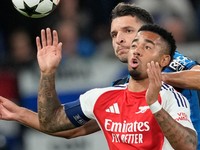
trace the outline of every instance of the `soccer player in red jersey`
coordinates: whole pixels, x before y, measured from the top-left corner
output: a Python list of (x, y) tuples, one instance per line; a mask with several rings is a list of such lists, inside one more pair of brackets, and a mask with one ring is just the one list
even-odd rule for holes
[(37, 56), (41, 74), (39, 86), (38, 101), (38, 109), (39, 119), (42, 130), (49, 132), (56, 132), (70, 129), (84, 125), (89, 119), (95, 119), (104, 133), (110, 150), (127, 149), (145, 149), (168, 150), (179, 149), (186, 150), (191, 149), (195, 150), (197, 146), (197, 135), (190, 118), (190, 105), (188, 101), (182, 94), (178, 92), (171, 86), (161, 81), (161, 72), (170, 62), (176, 49), (175, 42), (172, 35), (162, 28), (156, 25), (145, 25), (140, 28), (132, 42), (128, 55), (128, 68), (130, 76), (129, 82), (127, 85), (95, 89), (88, 91), (80, 96), (78, 100), (62, 105), (57, 96), (55, 88), (55, 76), (56, 70), (59, 65), (61, 58), (61, 51), (62, 43), (58, 41), (57, 31), (53, 31), (53, 35), (49, 28), (41, 31), (41, 43), (39, 37), (37, 37), (37, 45), (38, 51)]
[[(116, 56), (123, 62), (127, 62), (127, 54), (129, 50), (131, 42), (130, 42), (135, 35), (138, 29), (144, 24), (154, 23), (149, 13), (145, 11), (145, 10), (133, 5), (125, 4), (122, 3), (118, 5), (113, 9), (116, 13), (112, 13), (111, 32), (111, 36), (113, 40), (113, 45), (115, 52)], [(37, 113), (30, 111), (25, 108), (19, 107), (14, 104), (6, 99), (1, 97), (0, 99), (2, 104), (1, 113), (1, 119), (10, 120), (15, 120), (20, 122), (25, 125), (40, 131), (45, 132), (40, 129), (38, 119)], [(166, 74), (165, 77), (168, 82), (173, 85), (179, 85), (180, 87), (195, 88), (199, 88), (199, 84), (198, 79), (200, 79), (196, 71), (182, 71), (184, 72), (170, 74)], [(97, 123), (93, 120), (91, 120), (81, 127), (66, 131), (54, 133), (47, 133), (53, 135), (67, 138), (71, 138), (88, 134), (92, 133), (96, 131), (100, 130)], [(119, 13), (123, 8), (127, 10), (122, 14)], [(192, 67), (198, 69), (197, 65), (194, 64)], [(197, 82), (193, 82), (189, 79), (195, 80)], [(192, 76), (194, 78), (187, 78)], [(199, 105), (192, 105), (195, 106)], [(196, 120), (198, 119), (193, 119)]]

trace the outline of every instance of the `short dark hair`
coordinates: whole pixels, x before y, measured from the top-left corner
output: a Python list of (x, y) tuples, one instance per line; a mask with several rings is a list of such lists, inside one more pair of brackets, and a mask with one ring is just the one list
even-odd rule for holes
[(153, 18), (150, 14), (150, 13), (146, 11), (146, 10), (136, 6), (136, 5), (130, 3), (126, 3), (122, 2), (120, 3), (114, 7), (114, 8), (111, 13), (111, 21), (116, 18), (119, 17), (125, 16), (129, 16), (129, 15), (134, 17), (135, 16), (144, 23), (147, 24), (152, 24), (154, 23)]
[(169, 48), (168, 49), (167, 54), (168, 52), (171, 57), (171, 61), (172, 59), (176, 49), (176, 43), (174, 38), (172, 34), (173, 33), (168, 32), (167, 30), (163, 28), (158, 25), (154, 24), (147, 24), (142, 26), (141, 27), (138, 31), (138, 32), (143, 31), (148, 31), (153, 32), (159, 35), (166, 41)]

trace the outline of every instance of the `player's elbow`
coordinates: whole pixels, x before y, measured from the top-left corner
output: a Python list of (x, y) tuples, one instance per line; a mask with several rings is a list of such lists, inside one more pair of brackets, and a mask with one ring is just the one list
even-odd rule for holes
[(196, 132), (190, 129), (188, 129), (188, 133), (185, 137), (184, 139), (183, 137), (180, 141), (180, 145), (176, 145), (178, 146), (173, 148), (175, 149), (178, 150), (197, 150), (197, 142), (198, 144), (197, 140), (197, 136)]
[(192, 135), (191, 139), (191, 143), (188, 149), (189, 150), (197, 150), (198, 140), (196, 133), (194, 134), (196, 135)]
[(189, 146), (188, 149), (189, 150), (197, 150), (198, 140), (197, 133), (195, 131), (188, 129), (188, 133), (189, 131), (190, 135), (188, 135), (188, 143), (192, 143), (187, 145)]
[(56, 132), (55, 129), (52, 128), (50, 124), (51, 123), (47, 124), (42, 122), (40, 122), (40, 127), (41, 131), (48, 134), (52, 134), (52, 133)]
[(39, 116), (40, 129), (43, 133), (44, 132), (48, 134), (56, 132), (55, 128), (56, 129), (55, 123), (53, 122), (56, 122), (52, 120), (54, 119), (46, 118), (42, 118)]

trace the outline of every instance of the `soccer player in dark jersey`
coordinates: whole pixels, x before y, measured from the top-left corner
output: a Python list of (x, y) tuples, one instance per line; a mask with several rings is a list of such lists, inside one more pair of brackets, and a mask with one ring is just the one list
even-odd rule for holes
[[(115, 53), (119, 60), (123, 62), (127, 62), (127, 54), (129, 50), (131, 43), (132, 38), (134, 37), (138, 29), (144, 24), (152, 24), (153, 20), (151, 16), (148, 12), (143, 9), (136, 6), (122, 3), (120, 3), (114, 8), (112, 13), (111, 30), (111, 34), (113, 46)], [(200, 74), (199, 69), (200, 69), (199, 65), (195, 62), (187, 58), (180, 54), (182, 59), (178, 59), (180, 62), (175, 63), (175, 66), (179, 66), (177, 68), (173, 67), (175, 69), (169, 69), (172, 71), (178, 71), (182, 69), (189, 71), (185, 71), (170, 73), (162, 74), (162, 79), (166, 82), (176, 87), (188, 88), (193, 89), (200, 89)], [(45, 132), (40, 129), (38, 119), (37, 113), (31, 111), (17, 106), (5, 98), (1, 97), (0, 99), (2, 103), (2, 109), (0, 109), (2, 115), (0, 119), (11, 120), (15, 120), (20, 122), (25, 125), (33, 128), (40, 131)], [(71, 138), (92, 133), (96, 131), (100, 130), (98, 126), (94, 120), (91, 120), (83, 126), (72, 130), (56, 133), (50, 133), (53, 135), (67, 138)], [(187, 97), (190, 101), (191, 110), (193, 111), (191, 117), (194, 124), (196, 130), (199, 132), (200, 116), (199, 110), (198, 99), (196, 96), (196, 90), (191, 90), (195, 91)], [(119, 84), (123, 84), (128, 81), (129, 77), (128, 77), (123, 80), (119, 80), (114, 83), (115, 85)], [(188, 67), (184, 67), (185, 63), (179, 60), (186, 60)], [(190, 91), (187, 90), (190, 94)], [(194, 98), (193, 100), (190, 97)]]

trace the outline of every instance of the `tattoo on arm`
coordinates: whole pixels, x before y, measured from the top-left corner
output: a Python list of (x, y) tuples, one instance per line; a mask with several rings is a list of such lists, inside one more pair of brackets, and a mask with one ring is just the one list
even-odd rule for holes
[(72, 128), (74, 127), (66, 117), (66, 116), (63, 110), (63, 107), (60, 102), (57, 96), (55, 88), (55, 75), (53, 74), (51, 75), (41, 75), (40, 84), (39, 82), (38, 101), (38, 111), (40, 123), (42, 129), (51, 132), (60, 131)]
[(174, 149), (179, 149), (183, 150), (184, 148), (187, 149), (195, 149), (196, 147), (197, 141), (196, 137), (196, 133), (191, 129), (187, 128), (183, 126), (177, 122), (163, 109), (160, 109), (162, 110), (154, 114), (154, 116), (156, 119), (159, 125), (165, 136), (168, 140)]

